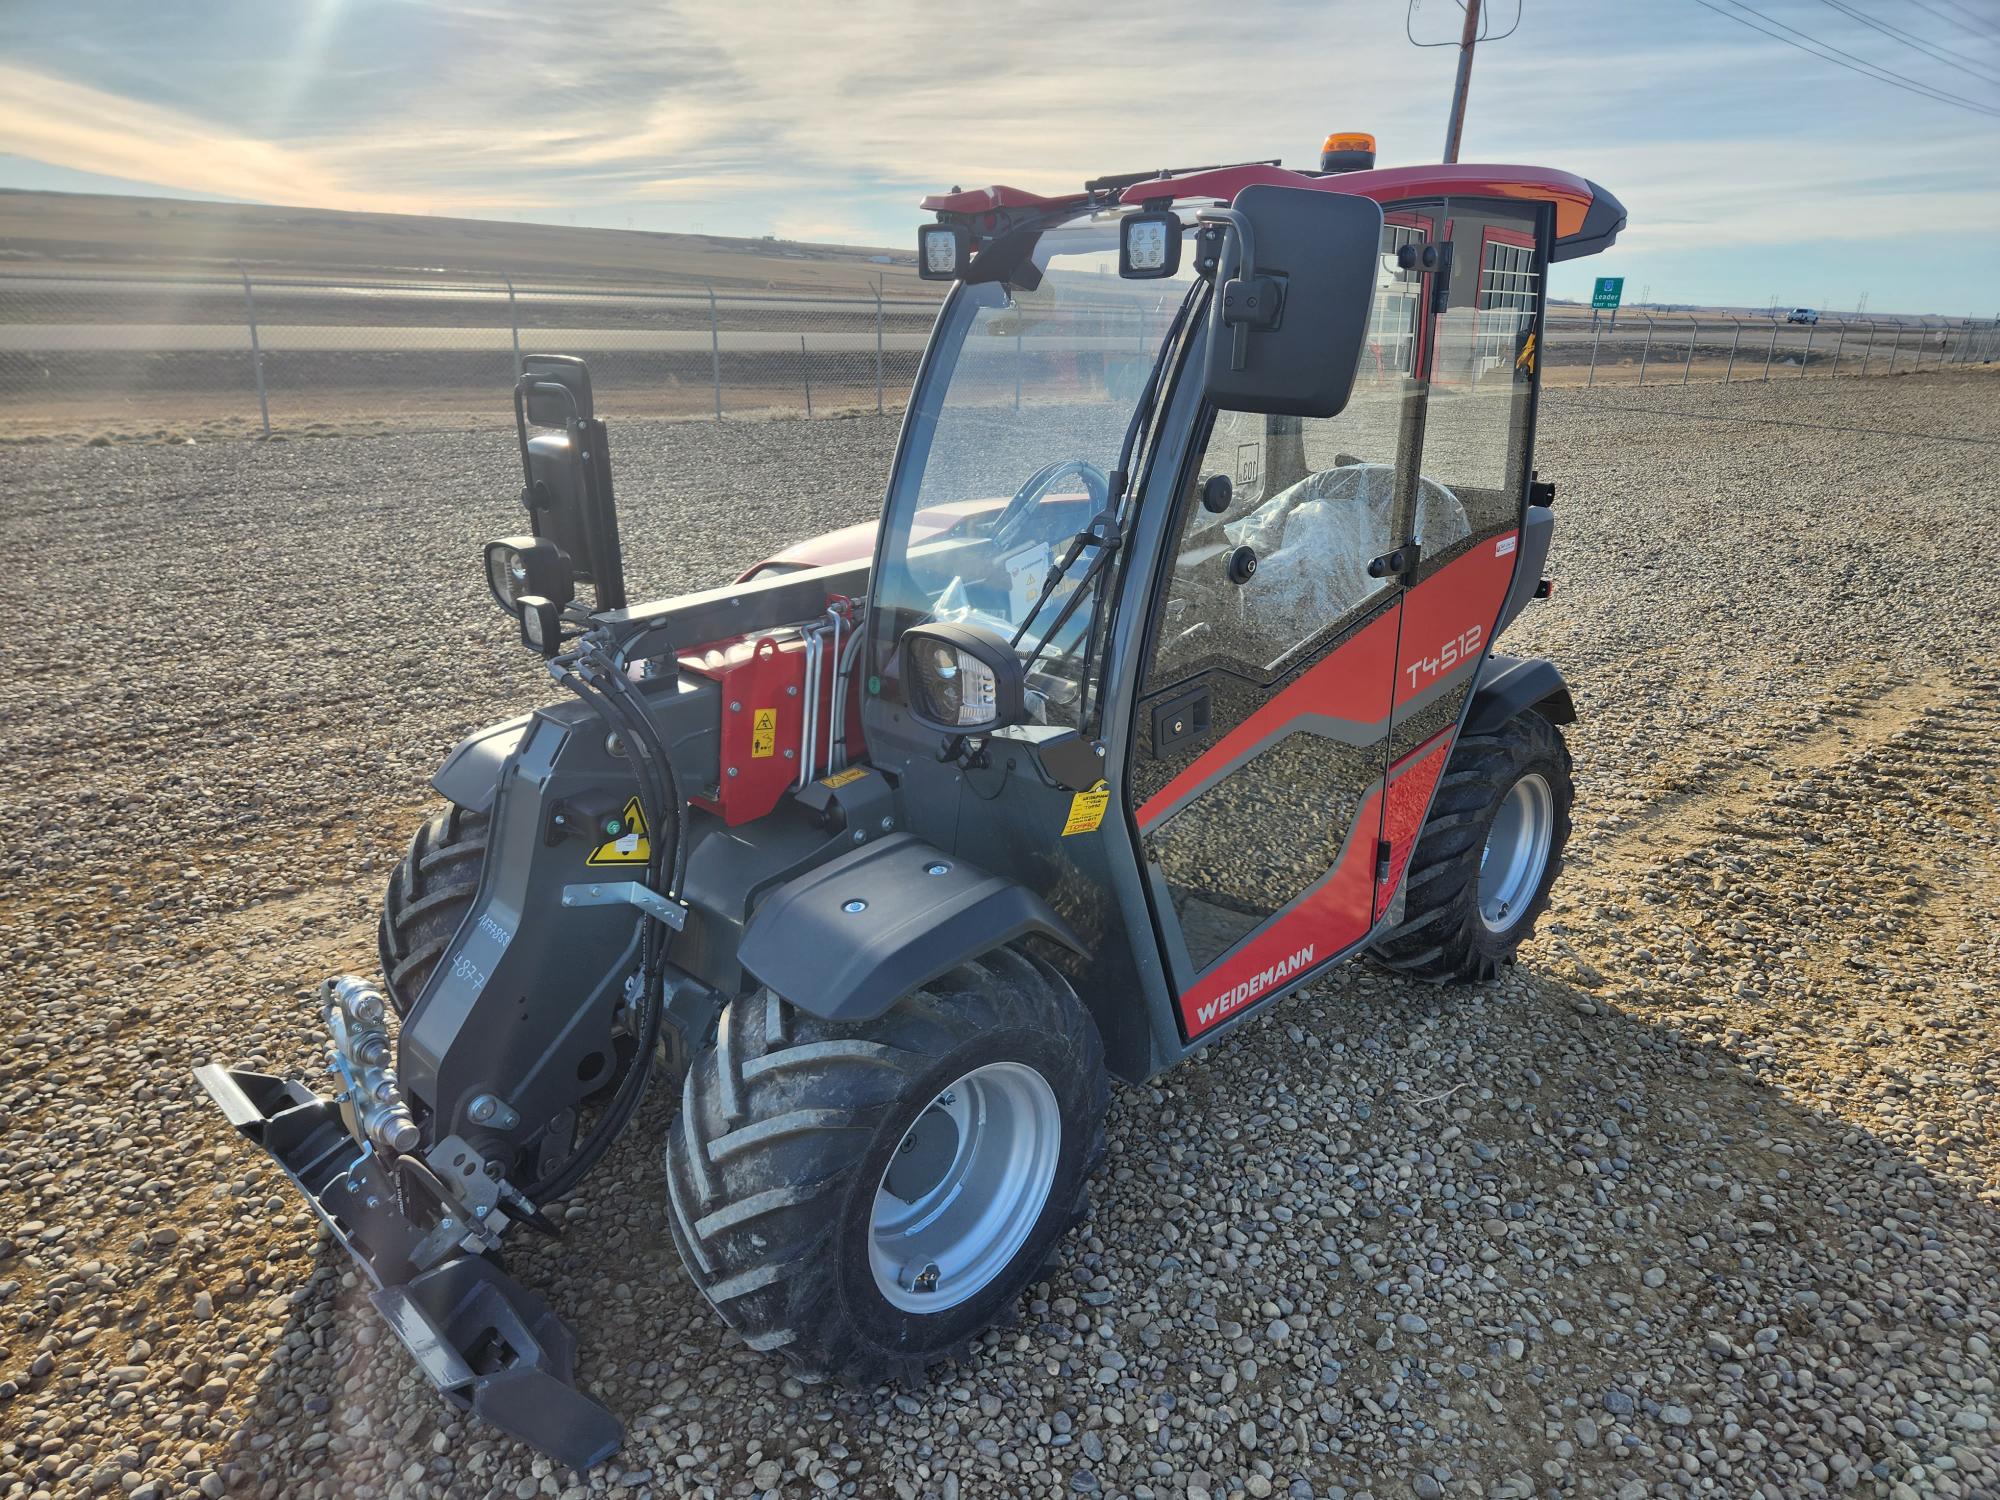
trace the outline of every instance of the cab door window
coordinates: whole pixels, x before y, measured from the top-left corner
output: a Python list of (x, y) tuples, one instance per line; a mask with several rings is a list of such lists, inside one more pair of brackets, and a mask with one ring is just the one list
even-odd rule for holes
[[(1368, 563), (1395, 547), (1393, 520), (1397, 456), (1416, 436), (1415, 420), (1425, 342), (1424, 275), (1397, 265), (1397, 250), (1427, 240), (1433, 222), (1429, 216), (1398, 212), (1385, 224), (1376, 297), (1356, 385), (1346, 409), (1333, 419), (1311, 419), (1216, 411), (1182, 508), (1181, 527), (1148, 677), (1148, 691), (1212, 667), (1267, 683), (1322, 646), (1384, 596), (1392, 581), (1368, 576)], [(1197, 497), (1219, 479), (1229, 486), (1228, 508), (1212, 513)], [(1232, 578), (1230, 561), (1247, 547), (1256, 567), (1246, 578)], [(1425, 499), (1435, 509), (1449, 499), (1429, 485)]]

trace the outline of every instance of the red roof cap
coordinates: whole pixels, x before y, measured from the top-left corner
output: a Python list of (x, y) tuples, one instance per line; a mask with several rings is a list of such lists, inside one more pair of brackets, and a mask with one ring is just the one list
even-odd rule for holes
[(924, 211), (978, 214), (1003, 209), (1025, 208), (1033, 210), (1050, 209), (1087, 200), (1087, 194), (1081, 193), (1051, 197), (1036, 194), (1009, 186), (998, 185), (984, 188), (929, 195), (919, 205)]
[(1266, 165), (1228, 167), (1137, 183), (1125, 189), (1120, 201), (1134, 204), (1157, 198), (1230, 200), (1246, 186), (1266, 184), (1348, 193), (1384, 201), (1447, 195), (1552, 201), (1556, 208), (1556, 237), (1560, 239), (1579, 233), (1598, 191), (1587, 179), (1555, 169), (1518, 165), (1434, 164), (1315, 176)]

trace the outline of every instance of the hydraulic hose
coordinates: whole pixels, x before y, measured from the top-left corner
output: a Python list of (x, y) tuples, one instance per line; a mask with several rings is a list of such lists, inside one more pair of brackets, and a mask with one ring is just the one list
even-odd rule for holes
[[(649, 837), (648, 886), (664, 895), (675, 895), (684, 876), (688, 829), (685, 803), (669, 756), (614, 659), (587, 642), (572, 658), (551, 663), (552, 673), (625, 743), (631, 756)], [(553, 1173), (522, 1190), (537, 1205), (564, 1197), (599, 1163), (634, 1115), (647, 1087), (664, 1020), (667, 928), (651, 915), (641, 915), (641, 1022), (631, 1067), (590, 1134)]]

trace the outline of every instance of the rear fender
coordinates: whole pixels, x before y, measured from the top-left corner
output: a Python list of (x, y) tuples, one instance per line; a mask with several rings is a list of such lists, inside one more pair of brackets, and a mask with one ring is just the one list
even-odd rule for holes
[(1577, 716), (1570, 690), (1556, 665), (1544, 659), (1526, 659), (1492, 655), (1483, 663), (1464, 726), (1464, 735), (1491, 733), (1522, 711), (1534, 710), (1558, 726), (1575, 722)]
[(1027, 936), (1040, 936), (1081, 954), (1079, 939), (1046, 902), (1025, 888), (907, 833), (855, 849), (780, 886), (764, 899), (745, 928), (738, 956), (745, 970), (799, 1008), (829, 1021), (858, 1022), (881, 1016), (900, 997), (969, 960)]

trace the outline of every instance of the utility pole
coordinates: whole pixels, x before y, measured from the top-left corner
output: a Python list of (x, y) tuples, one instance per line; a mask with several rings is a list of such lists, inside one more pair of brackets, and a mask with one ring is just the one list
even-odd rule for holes
[(1479, 27), (1480, 0), (1464, 0), (1464, 17), (1456, 79), (1443, 160), (1447, 165), (1458, 161), (1474, 51)]

